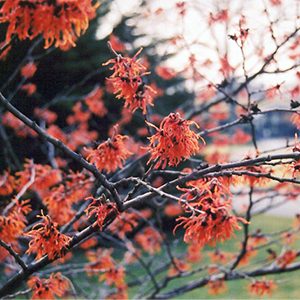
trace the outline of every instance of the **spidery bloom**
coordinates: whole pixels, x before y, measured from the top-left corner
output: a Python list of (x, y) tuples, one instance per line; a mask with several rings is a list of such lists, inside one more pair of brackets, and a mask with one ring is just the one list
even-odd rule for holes
[(148, 162), (155, 161), (155, 168), (170, 166), (176, 166), (183, 160), (187, 159), (196, 154), (200, 151), (199, 139), (201, 139), (203, 143), (205, 143), (203, 139), (193, 131), (190, 128), (191, 125), (197, 125), (195, 122), (182, 119), (179, 113), (172, 113), (165, 117), (158, 128), (149, 122), (148, 125), (155, 128), (157, 132), (149, 138), (150, 144), (149, 149), (151, 156)]
[(62, 174), (61, 170), (57, 169), (53, 169), (51, 166), (47, 165), (37, 164), (32, 164), (28, 159), (24, 165), (24, 169), (16, 173), (18, 177), (17, 185), (18, 183), (18, 189), (20, 189), (28, 182), (29, 182), (32, 177), (33, 169), (35, 174), (34, 179), (34, 183), (29, 187), (38, 193), (42, 197), (46, 196), (49, 192), (51, 187), (58, 183), (62, 180)]
[(32, 96), (37, 90), (37, 86), (36, 85), (32, 83), (30, 83), (22, 85), (21, 90), (25, 92), (28, 96)]
[(190, 243), (188, 246), (187, 250), (186, 259), (189, 262), (194, 263), (199, 262), (202, 258), (201, 252), (202, 248), (198, 243)]
[(97, 224), (101, 231), (102, 231), (103, 227), (103, 225), (107, 217), (111, 212), (116, 212), (117, 214), (117, 209), (115, 204), (109, 202), (103, 197), (101, 197), (97, 199), (92, 198), (93, 201), (90, 203), (86, 210), (87, 215), (91, 218), (91, 217), (95, 216)]
[(278, 257), (276, 261), (277, 265), (281, 268), (285, 268), (294, 261), (296, 260), (297, 256), (298, 256), (297, 251), (293, 250), (286, 250), (285, 252)]
[(144, 251), (148, 252), (149, 254), (153, 255), (161, 250), (161, 248), (162, 238), (158, 231), (151, 227), (146, 227), (142, 232), (138, 233), (135, 237), (136, 242), (142, 247)]
[(59, 232), (57, 223), (52, 222), (51, 218), (47, 215), (43, 215), (39, 216), (43, 222), (36, 224), (28, 233), (24, 234), (32, 239), (29, 243), (29, 247), (26, 253), (31, 254), (36, 252), (36, 258), (38, 259), (44, 256), (44, 255), (48, 255), (49, 259), (51, 260), (57, 257), (64, 256), (69, 245), (71, 238)]
[[(22, 235), (23, 231), (27, 224), (26, 216), (31, 212), (30, 200), (26, 200), (20, 201), (21, 200), (16, 200), (14, 205), (9, 211), (7, 215), (0, 215), (0, 239), (7, 243), (9, 243), (15, 250), (19, 250), (18, 238)], [(1, 246), (0, 251), (0, 261), (7, 257), (7, 252)]]
[(85, 102), (91, 112), (96, 115), (100, 117), (104, 117), (107, 113), (107, 110), (102, 99), (103, 95), (103, 90), (99, 87), (97, 87), (87, 95), (84, 99)]
[(208, 294), (213, 295), (217, 295), (223, 293), (227, 290), (224, 279), (218, 279), (216, 280), (210, 280), (208, 283)]
[(192, 267), (189, 264), (182, 260), (177, 258), (174, 258), (173, 261), (173, 263), (168, 271), (168, 276), (171, 277), (176, 276), (181, 273), (187, 272)]
[(111, 224), (109, 228), (112, 233), (117, 235), (122, 239), (124, 239), (128, 233), (132, 232), (133, 230), (138, 224), (141, 217), (137, 214), (133, 212), (123, 212), (123, 213), (119, 215), (117, 219)]
[(300, 129), (300, 113), (296, 113), (292, 114), (291, 118), (291, 122), (295, 125), (297, 129)]
[(9, 43), (15, 34), (20, 40), (33, 39), (39, 35), (42, 35), (45, 42), (45, 49), (53, 45), (62, 49), (66, 49), (71, 46), (75, 46), (76, 39), (86, 31), (89, 25), (89, 20), (95, 17), (96, 10), (99, 3), (93, 4), (93, 0), (56, 0), (52, 1), (38, 0), (30, 0), (26, 1), (18, 0), (5, 0), (0, 10), (0, 23), (8, 23), (8, 28), (6, 32), (6, 42)]
[(32, 290), (32, 299), (55, 299), (55, 296), (61, 297), (65, 295), (66, 293), (70, 288), (70, 284), (69, 280), (60, 273), (52, 273), (48, 279), (43, 279), (36, 276), (34, 276), (30, 279), (29, 279), (27, 283), (28, 285)]
[(271, 295), (275, 288), (276, 290), (277, 286), (273, 280), (268, 280), (264, 279), (262, 280), (256, 280), (249, 285), (248, 289), (250, 293), (257, 296), (270, 295)]
[(0, 175), (0, 196), (7, 196), (13, 193), (15, 186), (15, 180), (13, 176), (8, 172), (10, 171), (6, 171), (2, 174), (4, 175)]
[(135, 112), (138, 108), (142, 109), (144, 115), (147, 111), (147, 105), (153, 105), (153, 97), (155, 93), (154, 89), (144, 83), (142, 77), (147, 74), (145, 66), (141, 64), (140, 59), (136, 59), (142, 50), (141, 48), (132, 58), (119, 55), (118, 54), (116, 58), (108, 60), (107, 62), (103, 64), (104, 66), (112, 64), (113, 65), (110, 69), (114, 73), (107, 79), (110, 83), (112, 88), (112, 92), (115, 94), (117, 99), (124, 99), (125, 101), (124, 107), (130, 109), (130, 111)]
[(37, 68), (35, 64), (36, 63), (30, 62), (28, 63), (24, 66), (22, 67), (20, 72), (21, 72), (22, 77), (27, 78), (25, 79), (33, 77), (36, 72)]
[(231, 237), (235, 229), (240, 229), (238, 222), (247, 222), (243, 218), (233, 215), (228, 182), (217, 178), (213, 178), (209, 179), (206, 179), (194, 181), (189, 183), (189, 188), (177, 188), (185, 193), (180, 197), (187, 200), (187, 204), (183, 204), (184, 210), (191, 216), (182, 216), (176, 219), (180, 223), (175, 226), (174, 232), (181, 225), (185, 230), (184, 241), (188, 243), (197, 243), (201, 246), (208, 244), (214, 244), (219, 241), (223, 241)]
[(12, 113), (7, 111), (7, 112), (4, 113), (2, 117), (2, 124), (6, 126), (12, 128), (10, 129), (14, 130), (15, 134), (19, 137), (25, 138), (30, 136), (31, 137), (36, 137), (37, 135), (37, 133), (27, 126), (19, 119), (12, 114)]
[(47, 207), (48, 213), (52, 219), (60, 225), (62, 225), (70, 221), (76, 212), (73, 208), (73, 204), (74, 204), (88, 196), (90, 192), (94, 179), (89, 177), (83, 172), (72, 172), (64, 177), (63, 184), (55, 185), (50, 191), (48, 195), (43, 198), (43, 202)]
[(225, 252), (218, 249), (214, 250), (216, 251), (210, 252), (208, 254), (210, 258), (212, 263), (222, 264), (226, 264), (231, 257), (232, 257), (232, 253), (228, 252)]
[(88, 251), (86, 254), (87, 258), (89, 262), (85, 267), (85, 271), (86, 271), (88, 276), (92, 276), (94, 274), (98, 272), (104, 272), (110, 269), (115, 267), (115, 262), (112, 257), (112, 249), (104, 249), (104, 250), (99, 248), (95, 251)]
[(98, 145), (97, 149), (92, 149), (84, 148), (87, 153), (87, 160), (92, 163), (101, 171), (107, 171), (108, 173), (113, 172), (119, 168), (122, 168), (125, 161), (132, 153), (127, 150), (125, 146), (125, 143), (128, 138), (129, 137), (121, 135), (116, 133), (116, 129), (111, 138), (104, 142)]
[(99, 281), (105, 281), (107, 285), (116, 287), (118, 291), (123, 290), (127, 288), (125, 281), (125, 269), (121, 266), (117, 266), (117, 264), (112, 257), (112, 249), (99, 249), (96, 251), (87, 251), (87, 258), (90, 262), (85, 267), (86, 271), (89, 276), (96, 274), (100, 272), (99, 278), (98, 276)]

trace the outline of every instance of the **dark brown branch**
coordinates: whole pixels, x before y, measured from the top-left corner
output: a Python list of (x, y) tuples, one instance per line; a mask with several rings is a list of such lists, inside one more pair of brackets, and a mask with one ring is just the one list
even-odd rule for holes
[(28, 269), (28, 267), (18, 254), (15, 252), (11, 246), (7, 244), (3, 241), (0, 238), (0, 246), (1, 246), (8, 251), (10, 255), (14, 257), (15, 261), (20, 265), (24, 272), (26, 272)]
[[(220, 172), (223, 170), (233, 169), (243, 167), (261, 164), (267, 162), (278, 160), (287, 159), (291, 159), (300, 160), (300, 153), (291, 153), (289, 154), (280, 154), (264, 156), (252, 159), (246, 159), (241, 161), (224, 164), (219, 164), (211, 166), (201, 170), (192, 172), (192, 173), (173, 180), (161, 186), (158, 190), (165, 191), (178, 185), (182, 185), (189, 181), (198, 179), (208, 175), (215, 172)], [(138, 203), (151, 199), (156, 192), (149, 192), (142, 195), (140, 195), (129, 201), (124, 204), (124, 209), (133, 206)]]

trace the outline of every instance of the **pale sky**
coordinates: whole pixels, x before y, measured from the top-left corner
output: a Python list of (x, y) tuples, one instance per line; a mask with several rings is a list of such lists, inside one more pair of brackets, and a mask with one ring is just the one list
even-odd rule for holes
[[(213, 82), (217, 83), (221, 80), (219, 70), (220, 66), (217, 62), (219, 55), (215, 49), (218, 47), (220, 53), (225, 54), (227, 49), (229, 63), (234, 67), (238, 66), (235, 73), (236, 77), (243, 77), (241, 50), (226, 34), (224, 23), (218, 24), (212, 28), (208, 26), (207, 19), (210, 12), (214, 14), (222, 9), (229, 8), (229, 15), (228, 34), (237, 33), (240, 16), (244, 15), (247, 21), (246, 26), (250, 33), (245, 46), (246, 64), (246, 69), (250, 74), (259, 69), (262, 63), (258, 56), (253, 54), (259, 46), (266, 56), (274, 51), (275, 45), (271, 37), (271, 33), (265, 31), (271, 20), (274, 24), (274, 34), (281, 42), (284, 34), (292, 32), (296, 24), (299, 26), (300, 4), (300, 0), (282, 0), (282, 6), (270, 6), (270, 0), (186, 0), (187, 14), (183, 20), (179, 18), (176, 9), (177, 0), (149, 0), (148, 11), (141, 11), (139, 6), (140, 0), (115, 0), (109, 13), (101, 22), (98, 33), (100, 38), (110, 34), (114, 25), (119, 22), (122, 16), (135, 12), (140, 14), (138, 18), (131, 21), (136, 27), (137, 33), (143, 33), (152, 38), (171, 38), (177, 35), (182, 35), (189, 49), (182, 50), (170, 43), (156, 48), (160, 55), (167, 53), (177, 53), (174, 57), (168, 61), (168, 65), (180, 72), (188, 62), (188, 58), (192, 52), (200, 63), (210, 59), (213, 63), (211, 66), (203, 71), (206, 77)], [(295, 71), (275, 76), (268, 75), (260, 77), (260, 83), (270, 84), (285, 83), (286, 87), (296, 84)], [(283, 52), (276, 67), (281, 68), (287, 68), (296, 62), (289, 59)], [(149, 40), (139, 40), (139, 46), (145, 46)], [(159, 14), (155, 14), (155, 11), (160, 8), (164, 10)], [(264, 8), (268, 7), (269, 16), (264, 13)]]

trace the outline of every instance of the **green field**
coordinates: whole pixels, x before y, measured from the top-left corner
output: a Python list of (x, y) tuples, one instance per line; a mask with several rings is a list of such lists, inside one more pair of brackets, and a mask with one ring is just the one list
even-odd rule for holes
[[(174, 299), (250, 299), (257, 299), (257, 296), (252, 296), (249, 294), (247, 289), (250, 282), (249, 280), (234, 280), (226, 283), (227, 287), (227, 291), (220, 295), (209, 295), (206, 287), (200, 288), (179, 296)], [(265, 278), (270, 279), (274, 279), (278, 287), (273, 293), (271, 299), (300, 299), (299, 284), (299, 279), (300, 271), (297, 271), (278, 275), (270, 275)], [(272, 216), (260, 216), (252, 219), (252, 222), (250, 232), (254, 232), (258, 228), (262, 229), (265, 234), (277, 232), (290, 227), (292, 223), (292, 219)], [(164, 292), (181, 286), (187, 283), (191, 280), (198, 280), (202, 277), (203, 273), (198, 275), (194, 275), (190, 277), (172, 280), (163, 291)], [(225, 251), (236, 251), (239, 239), (241, 241), (241, 232), (238, 232), (235, 238), (219, 246), (219, 248)], [(258, 255), (252, 259), (250, 264), (252, 269), (255, 269), (258, 261), (263, 261), (267, 256), (266, 248), (263, 250), (258, 252)], [(203, 251), (203, 258), (199, 265), (209, 263), (206, 253), (213, 249), (207, 246)], [(282, 243), (272, 245), (272, 249), (280, 253), (282, 247)], [(297, 240), (293, 245), (294, 250), (300, 248), (300, 241)], [(133, 298), (136, 294), (137, 289), (132, 289), (130, 292), (130, 297)], [(182, 249), (182, 245), (178, 245), (177, 249), (174, 252), (178, 255)], [(164, 274), (161, 274), (161, 276), (157, 276), (158, 282), (160, 277), (164, 278)], [(139, 272), (137, 271), (135, 275), (138, 276)], [(270, 298), (268, 295), (263, 298)]]

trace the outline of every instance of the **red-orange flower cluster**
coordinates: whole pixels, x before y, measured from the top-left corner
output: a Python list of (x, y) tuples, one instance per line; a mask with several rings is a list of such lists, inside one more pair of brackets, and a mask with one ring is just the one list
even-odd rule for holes
[(95, 149), (84, 148), (87, 153), (87, 160), (92, 163), (101, 171), (113, 172), (119, 168), (122, 168), (125, 161), (132, 153), (126, 149), (125, 142), (129, 137), (118, 134), (113, 134), (112, 138), (111, 138), (106, 141), (102, 143)]
[(235, 229), (240, 229), (238, 222), (239, 221), (245, 222), (245, 220), (232, 214), (232, 207), (230, 198), (230, 192), (228, 188), (227, 181), (224, 182), (215, 177), (211, 179), (198, 180), (188, 184), (193, 188), (179, 188), (180, 190), (186, 192), (182, 195), (182, 199), (185, 199), (189, 202), (183, 206), (186, 212), (192, 214), (188, 217), (182, 216), (176, 219), (180, 222), (175, 228), (174, 232), (178, 226), (183, 226), (185, 230), (184, 241), (187, 242), (199, 243), (199, 245), (203, 246), (208, 243), (214, 244), (218, 241), (223, 241), (229, 238)]
[(173, 263), (168, 271), (168, 276), (171, 277), (176, 276), (181, 273), (187, 272), (191, 267), (189, 264), (184, 261), (177, 258), (174, 258)]
[(118, 293), (126, 293), (127, 287), (125, 280), (125, 269), (121, 266), (118, 267), (115, 262), (111, 255), (113, 251), (110, 249), (99, 249), (96, 251), (87, 251), (87, 257), (90, 262), (91, 263), (84, 268), (89, 276), (96, 272), (96, 273), (101, 272), (99, 277), (99, 281), (105, 281), (107, 285), (114, 285), (117, 289)]
[(20, 73), (21, 71), (21, 75), (25, 78), (29, 78), (33, 77), (37, 69), (37, 68), (34, 62), (30, 62), (28, 63), (24, 66), (22, 67)]
[(135, 238), (136, 242), (143, 248), (143, 250), (151, 254), (152, 255), (160, 251), (161, 247), (162, 238), (158, 231), (151, 227), (146, 227), (143, 231), (137, 234)]
[(227, 288), (225, 284), (224, 279), (218, 279), (216, 280), (210, 280), (208, 284), (208, 293), (211, 295), (217, 295), (223, 293), (227, 290)]
[(265, 280), (257, 280), (253, 282), (249, 285), (249, 291), (250, 293), (258, 296), (269, 295), (270, 295), (277, 286), (273, 280), (267, 280), (263, 279)]
[(285, 268), (286, 267), (294, 261), (296, 260), (297, 256), (298, 256), (297, 251), (293, 250), (287, 250), (279, 256), (276, 261), (277, 265), (281, 268)]
[[(30, 200), (25, 200), (21, 201), (17, 200), (6, 216), (2, 215), (0, 217), (0, 239), (7, 243), (8, 243), (16, 249), (18, 249), (17, 239), (22, 235), (23, 231), (26, 226), (27, 222), (26, 217), (31, 211), (31, 207), (29, 203)], [(0, 251), (0, 262), (6, 255), (7, 257), (7, 253), (1, 246)]]
[(90, 191), (94, 179), (86, 176), (88, 175), (83, 172), (73, 173), (73, 172), (64, 178), (63, 184), (56, 185), (50, 190), (48, 195), (44, 197), (43, 202), (47, 206), (48, 212), (52, 219), (60, 225), (62, 225), (69, 221), (75, 215), (75, 211), (72, 207), (75, 203), (87, 197)]
[(53, 1), (39, 0), (30, 0), (26, 1), (16, 0), (5, 0), (0, 10), (0, 23), (8, 23), (8, 28), (6, 34), (6, 42), (10, 42), (15, 34), (20, 40), (33, 39), (41, 34), (45, 41), (45, 48), (48, 48), (54, 44), (55, 46), (63, 49), (67, 49), (71, 46), (75, 46), (75, 39), (85, 32), (89, 24), (89, 20), (94, 17), (98, 4), (94, 5), (92, 0), (57, 0)]
[(153, 98), (155, 91), (149, 86), (144, 84), (142, 77), (147, 74), (146, 69), (141, 63), (137, 57), (140, 53), (142, 49), (141, 48), (132, 58), (128, 57), (124, 57), (120, 55), (113, 59), (108, 60), (104, 65), (114, 64), (109, 70), (113, 70), (113, 74), (107, 79), (111, 84), (113, 93), (115, 94), (117, 99), (124, 99), (126, 108), (133, 112), (139, 108), (143, 110), (143, 114), (146, 114), (147, 110), (147, 105), (153, 105)]
[(106, 201), (105, 197), (101, 197), (97, 199), (92, 198), (93, 201), (90, 203), (86, 210), (87, 215), (91, 218), (92, 217), (96, 217), (96, 221), (99, 228), (102, 230), (104, 222), (109, 214), (114, 211), (117, 212), (116, 204)]
[(149, 138), (150, 142), (149, 150), (151, 154), (149, 161), (155, 161), (155, 169), (160, 167), (165, 168), (167, 165), (172, 166), (177, 166), (182, 160), (187, 159), (199, 152), (200, 148), (198, 139), (201, 139), (205, 143), (203, 139), (189, 128), (193, 124), (197, 126), (196, 122), (182, 119), (179, 113), (172, 113), (165, 117), (158, 128), (149, 122), (148, 124), (156, 129), (157, 132)]
[(19, 137), (25, 138), (29, 136), (34, 137), (38, 136), (37, 135), (35, 131), (25, 125), (21, 120), (16, 117), (11, 113), (9, 112), (7, 112), (3, 114), (2, 119), (2, 124), (14, 130), (15, 134)]
[(6, 196), (12, 194), (14, 190), (16, 184), (15, 183), (14, 177), (7, 171), (5, 171), (3, 175), (0, 175), (0, 196)]
[(36, 258), (38, 259), (44, 256), (44, 255), (48, 255), (50, 260), (55, 258), (64, 256), (69, 244), (71, 238), (59, 232), (57, 223), (52, 222), (51, 218), (48, 215), (44, 216), (43, 213), (40, 217), (43, 221), (37, 224), (28, 232), (29, 233), (24, 234), (32, 239), (29, 243), (29, 249), (25, 252), (29, 254), (33, 253), (37, 253)]
[(106, 115), (107, 114), (107, 110), (102, 99), (103, 93), (102, 89), (99, 87), (97, 87), (93, 90), (86, 96), (84, 100), (90, 111), (94, 114), (100, 117), (102, 117)]
[(70, 287), (70, 283), (69, 280), (60, 273), (52, 273), (48, 279), (42, 279), (36, 276), (34, 276), (27, 282), (28, 286), (32, 289), (32, 299), (55, 299), (55, 296), (62, 297), (68, 291)]

